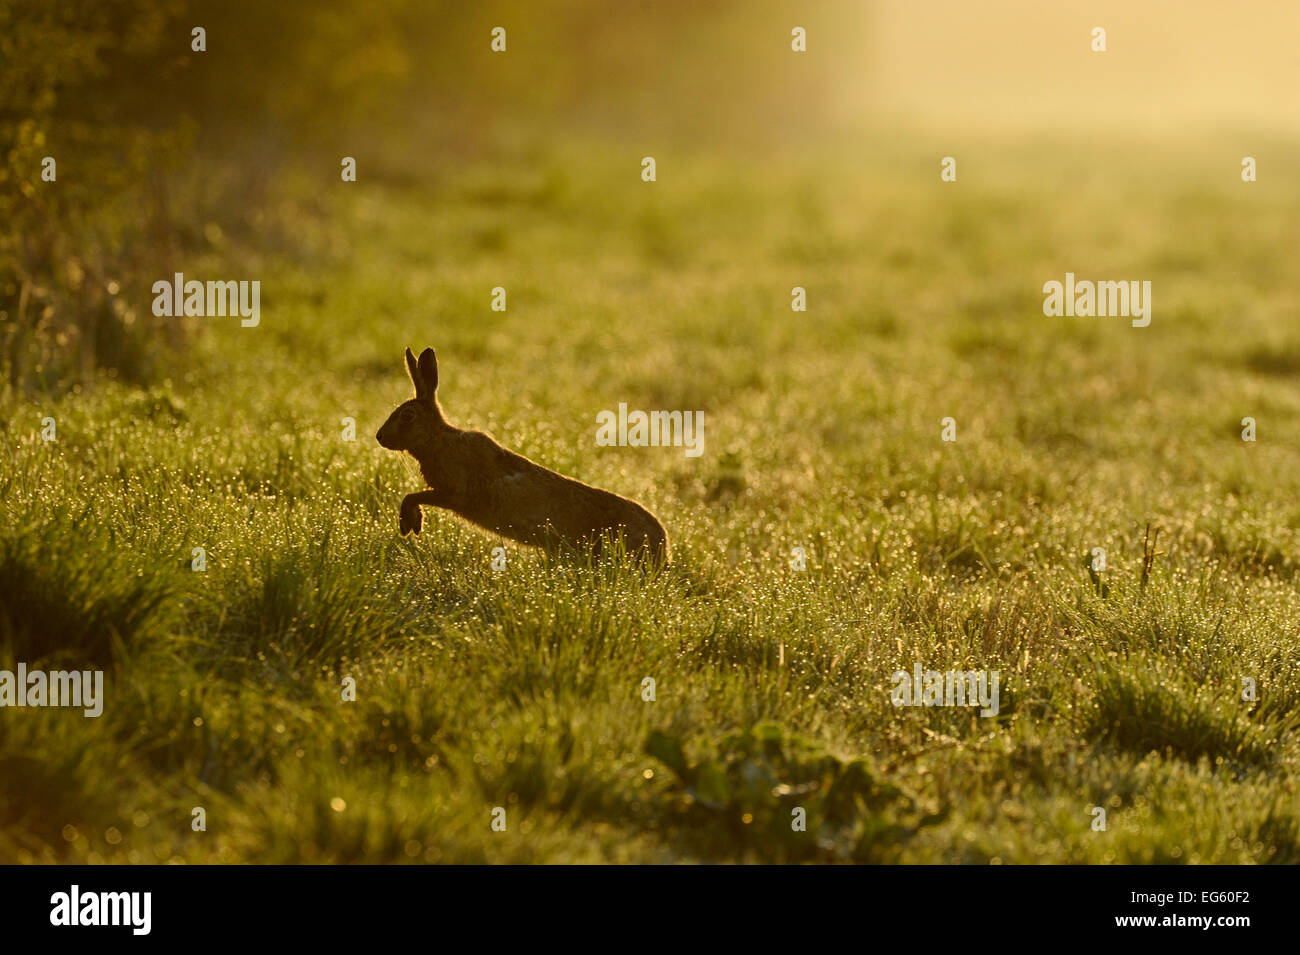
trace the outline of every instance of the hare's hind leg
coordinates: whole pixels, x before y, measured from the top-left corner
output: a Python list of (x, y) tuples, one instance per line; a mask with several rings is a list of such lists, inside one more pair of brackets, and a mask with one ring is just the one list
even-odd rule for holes
[(422, 514), (420, 507), (425, 504), (433, 506), (446, 506), (445, 496), (434, 488), (425, 491), (408, 494), (403, 498), (399, 512), (399, 531), (402, 536), (412, 533), (418, 535), (422, 529)]

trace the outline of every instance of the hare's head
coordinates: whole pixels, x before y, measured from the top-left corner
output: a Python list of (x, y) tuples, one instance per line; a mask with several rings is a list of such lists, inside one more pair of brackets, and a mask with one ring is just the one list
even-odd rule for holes
[(386, 449), (398, 451), (411, 451), (427, 446), (449, 427), (444, 419), (436, 398), (438, 375), (436, 357), (432, 348), (425, 348), (417, 361), (409, 346), (405, 352), (407, 368), (415, 388), (415, 397), (398, 406), (376, 434), (377, 442)]

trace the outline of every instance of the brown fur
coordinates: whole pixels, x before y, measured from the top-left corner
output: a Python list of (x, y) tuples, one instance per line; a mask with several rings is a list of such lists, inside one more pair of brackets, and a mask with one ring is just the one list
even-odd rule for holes
[(486, 433), (461, 429), (447, 423), (437, 399), (438, 372), (435, 351), (427, 347), (417, 360), (408, 347), (404, 358), (417, 395), (397, 407), (377, 433), (377, 443), (390, 450), (406, 451), (415, 458), (430, 489), (406, 495), (399, 508), (399, 533), (420, 533), (422, 526), (421, 504), (444, 508), (483, 528), (521, 543), (553, 550), (560, 547), (591, 548), (597, 553), (609, 540), (620, 539), (628, 554), (666, 563), (670, 554), (666, 530), (654, 515), (634, 501), (557, 473), (499, 445)]

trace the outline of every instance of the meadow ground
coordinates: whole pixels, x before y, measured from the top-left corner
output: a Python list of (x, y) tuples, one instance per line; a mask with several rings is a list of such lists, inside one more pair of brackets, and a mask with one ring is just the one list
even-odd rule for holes
[[(597, 142), (464, 164), (418, 180), (283, 187), (298, 226), (292, 251), (251, 257), (214, 242), (187, 275), (262, 279), (261, 325), (215, 318), (149, 389), (114, 385), (6, 409), (0, 492), (0, 666), (104, 666), (109, 694), (99, 719), (64, 710), (9, 710), (0, 721), (0, 861), (342, 862), (839, 861), (966, 862), (1300, 862), (1300, 272), (1300, 186), (1294, 144), (1276, 144), (1269, 176), (1244, 185), (1230, 140), (1192, 144), (1064, 141), (966, 144), (956, 184), (938, 182), (940, 148), (894, 147), (884, 135), (815, 151), (660, 157), (657, 183), (641, 183), (636, 157)], [(493, 538), (429, 508), (420, 538), (398, 538), (398, 501), (420, 485), (412, 464), (374, 444), (374, 430), (410, 390), (400, 358), (404, 346), (437, 348), (447, 415), (546, 465), (643, 501), (670, 529), (676, 565), (657, 577), (557, 561), (509, 544), (506, 570), (492, 571)], [(595, 446), (596, 413), (622, 402), (631, 408), (703, 410), (705, 453)], [(1043, 316), (1041, 285), (1070, 271), (1082, 278), (1152, 280), (1153, 321)], [(891, 705), (891, 673), (916, 665), (1000, 672), (1000, 713)], [(807, 288), (808, 312), (791, 312), (791, 287)], [(489, 311), (492, 287), (508, 289), (507, 312)], [(1098, 580), (1086, 564), (1094, 547), (1108, 555)], [(57, 441), (39, 439), (43, 416), (57, 420)], [(192, 548), (206, 548), (207, 571), (191, 571)], [(1242, 418), (1257, 420), (1258, 441), (1242, 441)], [(356, 418), (356, 442), (342, 441), (342, 418)], [(939, 440), (944, 417), (955, 419), (957, 441)], [(191, 830), (192, 808), (206, 809), (206, 831)]]

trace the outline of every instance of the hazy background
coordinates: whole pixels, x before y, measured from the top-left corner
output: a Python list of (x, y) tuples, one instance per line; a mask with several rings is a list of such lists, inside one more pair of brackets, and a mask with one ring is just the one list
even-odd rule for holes
[[(1300, 31), (1300, 7), (1282, 0), (1250, 0), (1232, 5), (1203, 0), (1187, 2), (1041, 2), (1013, 0), (974, 4), (951, 0), (911, 3), (901, 0), (869, 4), (870, 54), (865, 96), (851, 100), (850, 115), (863, 116), (879, 110), (946, 126), (952, 124), (1008, 132), (1042, 130), (1079, 135), (1166, 135), (1226, 126), (1294, 131), (1300, 122), (1300, 57), (1293, 46), (1278, 39)], [(1089, 41), (1093, 27), (1106, 27), (1108, 52), (1094, 55)]]
[[(769, 2), (484, 3), (336, 0), (324, 3), (175, 0), (1, 0), (0, 5), (0, 314), (6, 387), (38, 391), (93, 377), (96, 367), (143, 381), (151, 376), (158, 338), (177, 344), (178, 331), (139, 313), (142, 274), (167, 273), (180, 255), (229, 240), (262, 251), (301, 227), (305, 205), (289, 210), (270, 200), (306, 199), (337, 174), (338, 156), (356, 155), (368, 181), (430, 186), (456, 165), (596, 140), (630, 156), (694, 154), (722, 151), (762, 164), (791, 152), (844, 158), (904, 153), (909, 144), (950, 154), (991, 137), (1110, 145), (1108, 175), (1123, 175), (1125, 151), (1150, 141), (1198, 143), (1184, 154), (1221, 164), (1258, 153), (1266, 179), (1295, 170), (1294, 151), (1276, 148), (1300, 123), (1300, 58), (1295, 47), (1300, 8), (1288, 2), (1043, 3), (1026, 0), (973, 4), (953, 0), (796, 3)], [(57, 187), (40, 183), (40, 159), (49, 154), (60, 162)], [(508, 28), (508, 54), (489, 52), (489, 31), (498, 25)], [(207, 29), (207, 53), (191, 53), (188, 31), (198, 24)], [(996, 163), (968, 154), (964, 170), (997, 175)], [(808, 53), (790, 53), (790, 29), (808, 30)], [(1108, 30), (1108, 53), (1089, 51), (1093, 26)], [(1057, 150), (1040, 153), (1028, 169), (1052, 163)]]

